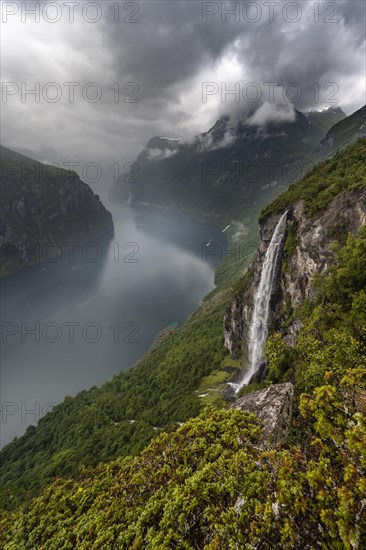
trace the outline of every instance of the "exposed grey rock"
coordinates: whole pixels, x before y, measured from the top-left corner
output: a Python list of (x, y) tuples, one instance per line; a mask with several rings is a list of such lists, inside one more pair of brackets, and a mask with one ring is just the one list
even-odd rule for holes
[[(262, 268), (267, 249), (270, 243), (273, 233), (281, 215), (276, 215), (271, 219), (271, 223), (261, 226), (261, 240), (258, 248), (256, 257), (249, 269), (249, 282), (242, 294), (236, 295), (224, 315), (224, 344), (230, 352), (232, 358), (238, 359), (247, 355), (247, 346), (249, 339), (253, 337), (253, 333), (250, 329), (253, 309), (253, 298), (260, 281)], [(275, 278), (272, 290), (268, 323), (272, 326), (273, 308), (273, 303), (277, 303), (280, 292), (279, 279), (279, 275), (281, 268), (281, 262), (278, 262)], [(284, 244), (284, 240), (281, 244), (280, 255)]]
[(283, 383), (281, 384), (276, 384), (264, 389), (255, 391), (244, 396), (231, 405), (232, 408), (250, 412), (254, 414), (263, 422), (265, 434), (268, 436), (272, 443), (277, 444), (284, 441), (288, 432), (292, 415), (292, 407), (294, 392), (294, 386), (290, 383)]
[(225, 313), (224, 318), (224, 344), (229, 351), (232, 359), (240, 359), (245, 351), (245, 345), (247, 341), (248, 329), (250, 322), (252, 311), (252, 306), (253, 296), (248, 293), (245, 293), (245, 297), (240, 295), (236, 296), (233, 300), (229, 308)]

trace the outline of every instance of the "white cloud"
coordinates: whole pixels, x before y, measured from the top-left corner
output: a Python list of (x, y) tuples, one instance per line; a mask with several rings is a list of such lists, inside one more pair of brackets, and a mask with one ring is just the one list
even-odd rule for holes
[(255, 112), (245, 123), (251, 126), (264, 126), (270, 123), (282, 123), (286, 122), (290, 123), (295, 120), (295, 111), (294, 106), (290, 103), (276, 103), (264, 102)]
[(167, 148), (163, 149), (153, 148), (155, 149), (147, 149), (146, 152), (146, 157), (147, 157), (149, 161), (154, 162), (161, 161), (159, 160), (164, 160), (173, 156), (179, 151), (177, 150), (172, 150)]
[(232, 227), (234, 228), (234, 232), (231, 237), (232, 241), (234, 242), (238, 242), (243, 240), (243, 238), (247, 236), (249, 231), (247, 226), (241, 222), (235, 221), (235, 220), (231, 222)]

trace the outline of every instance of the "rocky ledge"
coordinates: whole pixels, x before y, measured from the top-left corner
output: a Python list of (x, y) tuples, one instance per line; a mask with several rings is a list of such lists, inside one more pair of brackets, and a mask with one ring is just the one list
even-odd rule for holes
[(230, 408), (251, 412), (257, 416), (263, 423), (265, 434), (271, 442), (276, 445), (284, 441), (287, 435), (291, 421), (292, 413), (292, 406), (294, 394), (294, 387), (291, 383), (273, 384), (267, 388), (249, 393), (232, 404)]

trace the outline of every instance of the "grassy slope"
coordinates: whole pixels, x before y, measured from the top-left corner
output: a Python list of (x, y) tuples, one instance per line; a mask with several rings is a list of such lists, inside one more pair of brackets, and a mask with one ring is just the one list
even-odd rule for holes
[(69, 548), (113, 550), (117, 548), (146, 549), (248, 548), (260, 547), (264, 550), (303, 548), (361, 548), (366, 536), (366, 519), (363, 513), (363, 500), (366, 484), (364, 473), (366, 421), (354, 399), (355, 388), (365, 390), (366, 370), (357, 369), (315, 390), (314, 395), (303, 395), (301, 401), (303, 443), (269, 450), (263, 441), (260, 427), (254, 416), (235, 410), (209, 410), (171, 433), (164, 433), (136, 458), (121, 458), (107, 465), (101, 465), (95, 470), (83, 470), (76, 481), (58, 479), (40, 496), (15, 513), (5, 513), (0, 520), (0, 543), (5, 550), (33, 548)]
[(289, 187), (287, 191), (276, 199), (262, 211), (260, 218), (261, 221), (270, 215), (278, 212), (282, 212), (296, 202), (304, 199), (305, 203), (306, 213), (311, 216), (322, 210), (338, 195), (352, 189), (360, 188), (366, 185), (365, 164), (366, 142), (366, 138), (362, 138), (345, 150), (338, 153), (325, 163), (318, 164), (302, 179)]

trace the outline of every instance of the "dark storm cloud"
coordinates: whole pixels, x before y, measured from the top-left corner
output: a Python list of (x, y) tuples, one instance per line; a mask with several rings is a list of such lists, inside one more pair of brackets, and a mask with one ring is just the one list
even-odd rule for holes
[(327, 83), (333, 75), (339, 80), (344, 75), (356, 75), (362, 68), (357, 51), (365, 41), (365, 4), (357, 0), (333, 3), (325, 2), (319, 4), (318, 22), (309, 2), (295, 2), (301, 9), (301, 18), (293, 24), (285, 20), (286, 15), (291, 20), (295, 15), (290, 11), (283, 12), (283, 6), (291, 3), (283, 1), (273, 12), (273, 21), (269, 21), (268, 3), (254, 2), (262, 7), (262, 16), (257, 23), (244, 20), (241, 7), (253, 2), (226, 2), (228, 10), (239, 6), (239, 21), (235, 21), (235, 16), (228, 13), (224, 22), (224, 2), (211, 2), (209, 9), (216, 5), (219, 13), (207, 17), (207, 23), (202, 19), (202, 2), (140, 2), (140, 27), (138, 31), (131, 27), (109, 26), (106, 38), (114, 52), (114, 68), (120, 80), (125, 74), (132, 75), (140, 85), (142, 96), (150, 99), (154, 97), (176, 99), (176, 94), (169, 87), (184, 83), (205, 67), (210, 68), (228, 48), (236, 51), (245, 75), (245, 67), (260, 82), (295, 82), (300, 84), (305, 94), (304, 102), (299, 102), (299, 107), (311, 105), (311, 100), (306, 94), (306, 87), (327, 77)]
[[(3, 26), (3, 61), (2, 80), (28, 84), (78, 81), (81, 86), (92, 81), (99, 83), (104, 96), (96, 103), (88, 102), (77, 92), (73, 104), (64, 95), (59, 102), (33, 102), (31, 96), (22, 102), (19, 94), (9, 98), (3, 106), (3, 126), (2, 141), (15, 149), (26, 149), (39, 157), (52, 155), (64, 158), (132, 160), (152, 135), (190, 138), (193, 133), (207, 130), (221, 113), (239, 117), (266, 102), (269, 89), (263, 84), (277, 82), (283, 86), (290, 82), (295, 82), (302, 92), (293, 105), (297, 108), (304, 109), (328, 107), (323, 100), (330, 93), (349, 114), (365, 102), (364, 81), (365, 3), (357, 0), (315, 3), (297, 0), (301, 13), (299, 20), (291, 23), (295, 11), (283, 11), (288, 1), (274, 2), (274, 20), (269, 19), (269, 7), (258, 1), (262, 16), (253, 23), (255, 12), (245, 11), (248, 2), (213, 2), (205, 4), (199, 1), (147, 1), (138, 3), (137, 23), (122, 22), (128, 11), (123, 9), (126, 3), (120, 3), (120, 20), (116, 22), (112, 1), (99, 3), (103, 13), (101, 20), (92, 25), (81, 18), (81, 6), (75, 9), (75, 22), (70, 24), (63, 9), (63, 17), (54, 25), (43, 21), (21, 23), (19, 15), (11, 17)], [(245, 99), (242, 88), (249, 82), (257, 82), (264, 93), (257, 105)], [(133, 81), (138, 89), (138, 103), (128, 103), (122, 100), (131, 89), (124, 90), (123, 85)], [(240, 101), (236, 103), (233, 96), (220, 97), (223, 86), (230, 89), (236, 82), (240, 83)], [(202, 100), (202, 85), (210, 81), (217, 85), (217, 92)], [(116, 82), (120, 83), (120, 101), (116, 104), (114, 93), (109, 87)], [(274, 114), (269, 105), (264, 105), (257, 119)], [(238, 8), (239, 18), (225, 13), (225, 8)], [(278, 88), (275, 99), (281, 103), (282, 88)], [(202, 9), (215, 13), (202, 17)], [(319, 5), (319, 13), (310, 10), (315, 5)], [(323, 90), (330, 83), (335, 87)], [(292, 98), (295, 89), (288, 91)], [(316, 85), (320, 96), (316, 98)], [(287, 113), (281, 107), (278, 112)]]
[(190, 1), (175, 2), (157, 1), (140, 2), (139, 25), (113, 25), (110, 20), (105, 38), (114, 54), (114, 67), (120, 80), (127, 74), (133, 75), (141, 87), (142, 94), (147, 97), (161, 97), (168, 93), (167, 87), (182, 82), (196, 74), (202, 67), (213, 62), (219, 58), (225, 48), (235, 40), (243, 31), (241, 25), (222, 24), (218, 18), (204, 24), (202, 17), (202, 2)]

